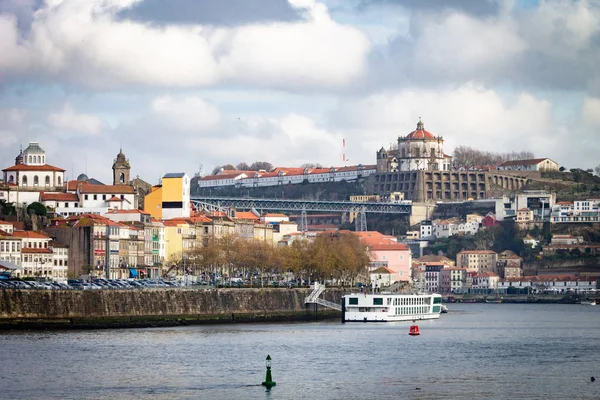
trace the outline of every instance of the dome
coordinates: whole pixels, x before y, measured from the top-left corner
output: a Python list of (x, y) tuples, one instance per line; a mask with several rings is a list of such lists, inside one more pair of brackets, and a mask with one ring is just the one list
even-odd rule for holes
[(23, 159), (23, 154), (22, 149), (21, 151), (17, 157), (15, 159), (15, 165), (18, 165), (23, 164), (24, 158)]
[(406, 139), (435, 139), (435, 136), (431, 133), (425, 130), (423, 122), (419, 120), (418, 124), (417, 125), (417, 129), (406, 136)]
[(89, 180), (88, 176), (84, 173), (80, 174), (77, 178), (78, 181), (87, 181)]

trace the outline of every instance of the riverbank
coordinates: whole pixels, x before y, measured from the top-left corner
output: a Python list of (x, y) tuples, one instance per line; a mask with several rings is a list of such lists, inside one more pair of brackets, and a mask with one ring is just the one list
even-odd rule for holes
[[(304, 304), (304, 300), (312, 290), (308, 289), (151, 289), (147, 290), (98, 291), (66, 291), (4, 290), (0, 291), (0, 329), (92, 329), (171, 326), (198, 324), (294, 321), (311, 321), (329, 318), (341, 318), (341, 312)], [(344, 293), (341, 289), (329, 289), (320, 297), (339, 304)]]
[(499, 300), (503, 303), (529, 303), (552, 304), (575, 304), (581, 300), (581, 296), (577, 295), (553, 294), (518, 295), (508, 295), (506, 294), (498, 296), (494, 295), (472, 295), (474, 294), (462, 295), (457, 294), (449, 296), (443, 296), (443, 303), (481, 303), (498, 302)]

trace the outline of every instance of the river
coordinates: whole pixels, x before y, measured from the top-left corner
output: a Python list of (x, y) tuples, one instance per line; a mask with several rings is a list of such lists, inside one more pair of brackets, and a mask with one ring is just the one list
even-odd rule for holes
[[(408, 336), (409, 323), (368, 324), (333, 321), (305, 323), (211, 325), (165, 328), (84, 331), (0, 332), (0, 399), (7, 399), (388, 399), (600, 399), (600, 307), (577, 305), (539, 304), (450, 304), (450, 313), (444, 314), (437, 320), (419, 322), (421, 336)], [(265, 378), (265, 356), (271, 354), (273, 379), (278, 384), (269, 393), (260, 384)], [(597, 376), (597, 382), (591, 382), (590, 376)]]

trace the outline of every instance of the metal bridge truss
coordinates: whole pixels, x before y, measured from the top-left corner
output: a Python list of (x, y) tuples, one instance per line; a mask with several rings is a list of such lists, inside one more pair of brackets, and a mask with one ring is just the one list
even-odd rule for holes
[(411, 211), (411, 203), (382, 203), (370, 202), (360, 203), (345, 201), (296, 200), (278, 199), (240, 198), (192, 196), (191, 200), (195, 207), (200, 210), (211, 212), (218, 211), (229, 212), (231, 209), (275, 211), (296, 211), (300, 213), (304, 210), (306, 212), (355, 212), (359, 214), (371, 213), (384, 214), (401, 214), (410, 215)]

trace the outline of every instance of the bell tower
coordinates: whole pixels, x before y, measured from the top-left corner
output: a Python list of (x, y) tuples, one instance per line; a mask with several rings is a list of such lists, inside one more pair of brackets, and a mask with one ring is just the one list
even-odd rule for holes
[(113, 171), (113, 185), (126, 185), (130, 184), (130, 166), (129, 161), (120, 148), (120, 151), (115, 160), (112, 167)]

